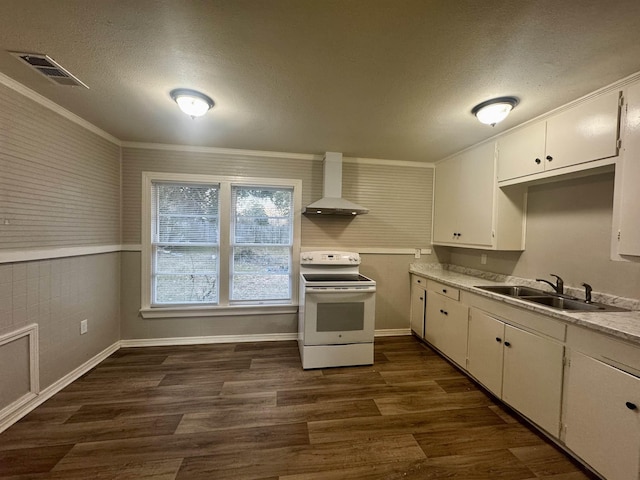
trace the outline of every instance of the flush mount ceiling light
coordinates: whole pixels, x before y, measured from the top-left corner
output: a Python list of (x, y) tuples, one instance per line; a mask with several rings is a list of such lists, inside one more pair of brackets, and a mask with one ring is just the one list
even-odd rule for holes
[(472, 110), (472, 114), (474, 114), (481, 123), (493, 126), (502, 121), (507, 117), (510, 112), (519, 102), (517, 98), (508, 96), (509, 97), (500, 97), (483, 102), (475, 106)]
[(214, 106), (214, 101), (208, 96), (200, 92), (194, 90), (181, 88), (172, 90), (170, 93), (171, 98), (175, 101), (183, 112), (193, 118), (202, 116)]

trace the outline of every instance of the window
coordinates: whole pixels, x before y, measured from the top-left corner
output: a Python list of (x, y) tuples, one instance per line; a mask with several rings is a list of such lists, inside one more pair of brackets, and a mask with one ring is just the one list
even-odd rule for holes
[(233, 227), (232, 232), (232, 277), (231, 300), (291, 300), (291, 283), (293, 235), (293, 188), (264, 188), (240, 186), (233, 186), (232, 192)]
[(172, 183), (152, 182), (151, 194), (152, 198), (152, 304), (160, 305), (169, 304), (218, 303), (219, 217), (219, 185), (178, 184)]
[(297, 301), (297, 267), (299, 255), (301, 180), (285, 180), (218, 177), (144, 172), (143, 177), (143, 227), (144, 235), (142, 247), (142, 312), (145, 317), (156, 316), (150, 312), (164, 312), (157, 316), (182, 316), (179, 312), (210, 311), (205, 314), (262, 308), (269, 306), (295, 305)]

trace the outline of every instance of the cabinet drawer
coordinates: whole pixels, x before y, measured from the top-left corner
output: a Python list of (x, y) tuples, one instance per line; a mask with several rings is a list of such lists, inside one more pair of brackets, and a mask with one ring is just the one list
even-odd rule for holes
[(635, 346), (578, 326), (573, 325), (569, 325), (567, 333), (567, 345), (571, 348), (582, 352), (605, 363), (612, 364), (623, 370), (640, 377), (640, 348)]
[(460, 299), (460, 290), (454, 287), (449, 286), (429, 279), (428, 284), (428, 290), (436, 292), (447, 297), (457, 301)]
[(420, 286), (426, 290), (427, 288), (427, 279), (423, 277), (413, 274), (411, 275), (412, 279), (412, 282), (411, 280), (412, 285), (415, 285)]
[(462, 301), (471, 307), (475, 307), (486, 312), (495, 317), (502, 320), (506, 323), (516, 325), (526, 330), (545, 335), (560, 341), (565, 341), (566, 337), (567, 326), (562, 321), (551, 318), (539, 313), (533, 312), (482, 296), (469, 292), (465, 292)]

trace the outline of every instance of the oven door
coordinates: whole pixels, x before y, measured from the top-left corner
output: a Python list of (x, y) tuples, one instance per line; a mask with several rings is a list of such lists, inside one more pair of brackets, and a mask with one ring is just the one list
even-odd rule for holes
[(304, 333), (304, 345), (331, 345), (374, 342), (375, 304), (375, 286), (368, 288), (351, 289), (337, 288), (318, 288), (308, 287), (305, 292)]

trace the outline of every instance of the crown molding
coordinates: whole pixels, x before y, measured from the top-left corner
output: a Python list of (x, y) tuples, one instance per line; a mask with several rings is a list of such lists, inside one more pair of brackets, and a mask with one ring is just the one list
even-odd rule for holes
[(101, 129), (43, 96), (16, 81), (4, 74), (0, 72), (0, 83), (22, 95), (67, 119), (95, 134), (120, 147), (122, 142), (115, 137)]

